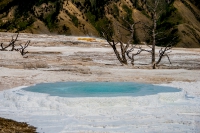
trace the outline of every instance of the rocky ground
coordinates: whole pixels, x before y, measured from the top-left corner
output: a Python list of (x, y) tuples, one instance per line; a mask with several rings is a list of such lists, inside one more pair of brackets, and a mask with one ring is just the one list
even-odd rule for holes
[[(69, 81), (131, 81), (142, 82), (159, 83), (175, 81), (196, 81), (200, 80), (199, 72), (200, 66), (200, 49), (194, 49), (174, 48), (170, 54), (170, 57), (172, 64), (169, 64), (167, 58), (164, 58), (157, 70), (152, 70), (150, 63), (151, 59), (149, 54), (141, 54), (135, 58), (135, 66), (127, 65), (129, 66), (122, 66), (118, 61), (109, 45), (103, 39), (66, 36), (56, 36), (24, 34), (20, 34), (17, 43), (24, 43), (29, 40), (31, 41), (30, 46), (26, 49), (30, 52), (27, 54), (28, 58), (23, 58), (19, 52), (5, 51), (0, 51), (0, 90), (7, 89), (19, 86), (25, 86), (37, 83), (46, 82)], [(1, 41), (6, 45), (10, 40), (14, 34), (5, 33), (1, 33), (0, 36)]]
[[(173, 81), (178, 81), (191, 82), (200, 81), (200, 49), (192, 49), (174, 48), (170, 54), (171, 63), (170, 65), (166, 57), (155, 71), (151, 69), (150, 60), (151, 62), (150, 55), (146, 54), (139, 55), (135, 59), (135, 66), (127, 65), (129, 66), (122, 66), (116, 58), (112, 50), (106, 42), (101, 39), (88, 37), (88, 38), (83, 37), (61, 36), (56, 36), (25, 34), (20, 34), (17, 43), (24, 43), (29, 40), (31, 41), (30, 45), (27, 49), (29, 52), (26, 59), (22, 57), (19, 52), (5, 51), (0, 51), (0, 90), (10, 89), (19, 86), (26, 86), (38, 83), (45, 82), (74, 81), (128, 81), (135, 82), (158, 83), (169, 83)], [(8, 43), (14, 34), (8, 33), (0, 33), (0, 39), (4, 46)], [(0, 123), (5, 121), (4, 119), (0, 119)], [(28, 128), (26, 124), (25, 129)]]

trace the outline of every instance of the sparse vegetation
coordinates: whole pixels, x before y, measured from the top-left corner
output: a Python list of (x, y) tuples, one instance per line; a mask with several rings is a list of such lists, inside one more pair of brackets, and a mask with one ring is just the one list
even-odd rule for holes
[(115, 18), (118, 18), (119, 16), (119, 10), (116, 4), (113, 4), (113, 6), (112, 13)]
[(76, 16), (72, 15), (70, 15), (70, 17), (73, 23), (77, 28), (78, 26), (78, 18)]
[(63, 29), (62, 27), (63, 31), (68, 31), (69, 29), (70, 28), (65, 25), (63, 25)]
[[(125, 21), (129, 22), (130, 23), (134, 23), (134, 21), (132, 17), (132, 11), (127, 5), (123, 5), (122, 7), (126, 13), (124, 17)], [(125, 25), (127, 24), (125, 23), (124, 23)]]
[(87, 18), (92, 25), (95, 25), (95, 22), (96, 16), (91, 13), (92, 12), (87, 12), (86, 15)]
[(55, 14), (53, 13), (49, 15), (44, 19), (44, 21), (45, 23), (49, 29), (52, 29), (55, 25), (54, 26)]
[[(180, 1), (186, 5), (184, 6), (187, 6), (194, 15), (199, 22), (200, 22), (200, 15), (194, 11), (194, 10), (189, 3), (184, 0), (182, 0)], [(199, 8), (200, 6), (200, 4), (198, 3)], [(197, 3), (196, 1), (195, 3)]]
[(199, 0), (190, 0), (192, 4), (193, 2), (194, 6), (195, 4), (197, 8), (200, 9), (200, 4)]

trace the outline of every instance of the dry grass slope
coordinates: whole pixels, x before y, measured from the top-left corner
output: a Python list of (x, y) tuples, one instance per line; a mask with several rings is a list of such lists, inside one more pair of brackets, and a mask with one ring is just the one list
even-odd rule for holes
[[(200, 47), (200, 23), (196, 18), (192, 12), (191, 13), (190, 9), (185, 6), (180, 0), (176, 0), (174, 3), (174, 7), (177, 8), (178, 11), (184, 20), (184, 23), (178, 25), (179, 35), (182, 40), (178, 43), (178, 46), (181, 47)], [(200, 11), (196, 9), (195, 9), (198, 13)], [(192, 5), (191, 2), (190, 4)]]

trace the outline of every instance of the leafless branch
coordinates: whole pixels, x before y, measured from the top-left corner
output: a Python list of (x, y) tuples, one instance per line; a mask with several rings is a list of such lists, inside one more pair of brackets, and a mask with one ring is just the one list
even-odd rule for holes
[(19, 32), (18, 34), (17, 32), (17, 35), (14, 39), (13, 35), (12, 38), (7, 46), (4, 47), (2, 42), (1, 44), (1, 48), (0, 51), (7, 51), (7, 48), (10, 47), (12, 48), (8, 51), (19, 51), (21, 54), (23, 56), (29, 52), (24, 50), (28, 47), (28, 46), (30, 43), (30, 41), (27, 41), (23, 47), (20, 43), (19, 46), (22, 48), (15, 48), (16, 44), (15, 45), (16, 41), (18, 41)]
[[(24, 46), (23, 47), (20, 43), (19, 45), (22, 47), (18, 49), (20, 52), (22, 56), (23, 56), (29, 52), (24, 50), (29, 46), (30, 42), (30, 40), (26, 42)], [(26, 55), (26, 57), (27, 57), (27, 56)]]
[[(137, 22), (133, 24), (131, 24), (126, 21), (125, 22), (130, 26), (129, 28), (123, 27), (125, 26), (115, 24), (115, 25), (117, 29), (117, 36), (116, 38), (117, 39), (113, 39), (112, 35), (108, 33), (110, 31), (104, 29), (104, 32), (102, 32), (103, 36), (107, 41), (109, 44), (113, 49), (115, 54), (122, 65), (125, 64), (126, 66), (128, 62), (127, 61), (126, 56), (129, 56), (129, 57), (127, 58), (131, 59), (133, 58), (129, 58), (130, 57), (129, 54), (127, 54), (127, 51), (131, 51), (129, 50), (128, 49), (131, 43), (132, 38), (133, 39), (135, 27), (134, 26), (140, 22)], [(120, 30), (119, 27), (120, 27), (130, 32), (132, 34), (128, 37), (123, 35)], [(123, 41), (123, 37), (126, 37), (128, 41), (125, 44)], [(119, 44), (120, 49), (120, 53), (117, 49), (117, 46), (115, 45)], [(134, 62), (133, 60), (130, 61)], [(116, 43), (115, 41), (116, 40)]]
[(143, 22), (139, 22), (143, 25), (144, 25), (144, 28), (147, 29), (151, 29), (152, 27)]
[(171, 40), (172, 41), (165, 46), (165, 47), (160, 49), (159, 52), (159, 58), (157, 62), (155, 63), (158, 64), (159, 64), (163, 57), (166, 56), (167, 57), (170, 64), (172, 64), (169, 57), (168, 53), (172, 52), (168, 50), (171, 50), (173, 45), (174, 41), (177, 37), (175, 37)]
[[(141, 54), (142, 52), (146, 52), (153, 53), (151, 52), (153, 51), (142, 48), (142, 46), (132, 45), (132, 48), (126, 51), (126, 53), (127, 57), (131, 60), (131, 64), (134, 65), (134, 57), (137, 55)], [(135, 50), (137, 50), (137, 52), (135, 53), (132, 52)]]
[(13, 35), (12, 38), (7, 46), (4, 47), (2, 42), (1, 44), (1, 49), (0, 50), (3, 51), (7, 51), (7, 48), (10, 47), (11, 47), (10, 51), (12, 51), (16, 50), (15, 47), (15, 42), (17, 41), (19, 33), (17, 33), (17, 35), (14, 40)]
[(12, 47), (10, 51), (14, 51), (15, 49), (15, 42), (17, 41), (19, 33), (17, 33), (17, 35), (15, 39), (14, 40), (12, 36), (12, 40), (10, 41), (11, 47)]
[[(117, 58), (122, 65), (125, 65), (123, 64), (127, 65), (127, 61), (125, 56), (123, 55), (125, 55), (124, 52), (124, 46), (123, 42), (120, 41), (116, 42), (115, 41), (112, 35), (112, 34), (109, 33), (110, 30), (109, 29), (111, 29), (109, 25), (108, 29), (109, 30), (102, 29), (105, 31), (102, 31), (103, 38), (104, 37), (107, 41), (108, 43), (112, 48)], [(121, 51), (121, 55), (118, 51), (117, 48), (117, 46), (115, 45), (120, 44)]]

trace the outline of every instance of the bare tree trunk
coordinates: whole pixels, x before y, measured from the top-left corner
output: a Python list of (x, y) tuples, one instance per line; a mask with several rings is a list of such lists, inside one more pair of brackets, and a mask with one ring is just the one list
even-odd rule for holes
[[(115, 40), (111, 34), (108, 32), (111, 30), (111, 26), (109, 26), (108, 29), (103, 31), (102, 33), (104, 38), (106, 39), (108, 43), (112, 48), (117, 58), (122, 65), (128, 65), (128, 62), (126, 57), (126, 53), (129, 46), (129, 43), (125, 44), (123, 43), (121, 39), (122, 39), (121, 36), (122, 37), (119, 31), (118, 30), (118, 34), (120, 34), (120, 36), (121, 37), (117, 38), (117, 41), (115, 41)], [(117, 50), (117, 45), (118, 43), (120, 47), (120, 51), (119, 48)]]
[[(128, 64), (127, 60), (125, 56), (125, 52), (121, 52), (122, 56), (122, 58), (120, 55), (118, 51), (117, 50), (116, 45), (111, 44), (109, 43), (111, 47), (112, 47), (115, 54), (117, 58), (122, 65), (127, 65)], [(122, 45), (124, 44), (120, 44)], [(123, 46), (121, 46), (121, 47), (122, 47)], [(123, 50), (122, 49), (122, 51), (123, 51)]]
[(155, 69), (156, 68), (155, 57), (155, 52), (156, 38), (156, 34), (157, 22), (157, 18), (156, 9), (154, 9), (153, 14), (153, 22), (152, 37), (152, 68)]
[(128, 65), (127, 64), (129, 63), (127, 63), (126, 54), (127, 49), (129, 46), (129, 44), (124, 44), (126, 45), (125, 48), (123, 42), (120, 42), (121, 52), (123, 62), (124, 60), (124, 64)]

